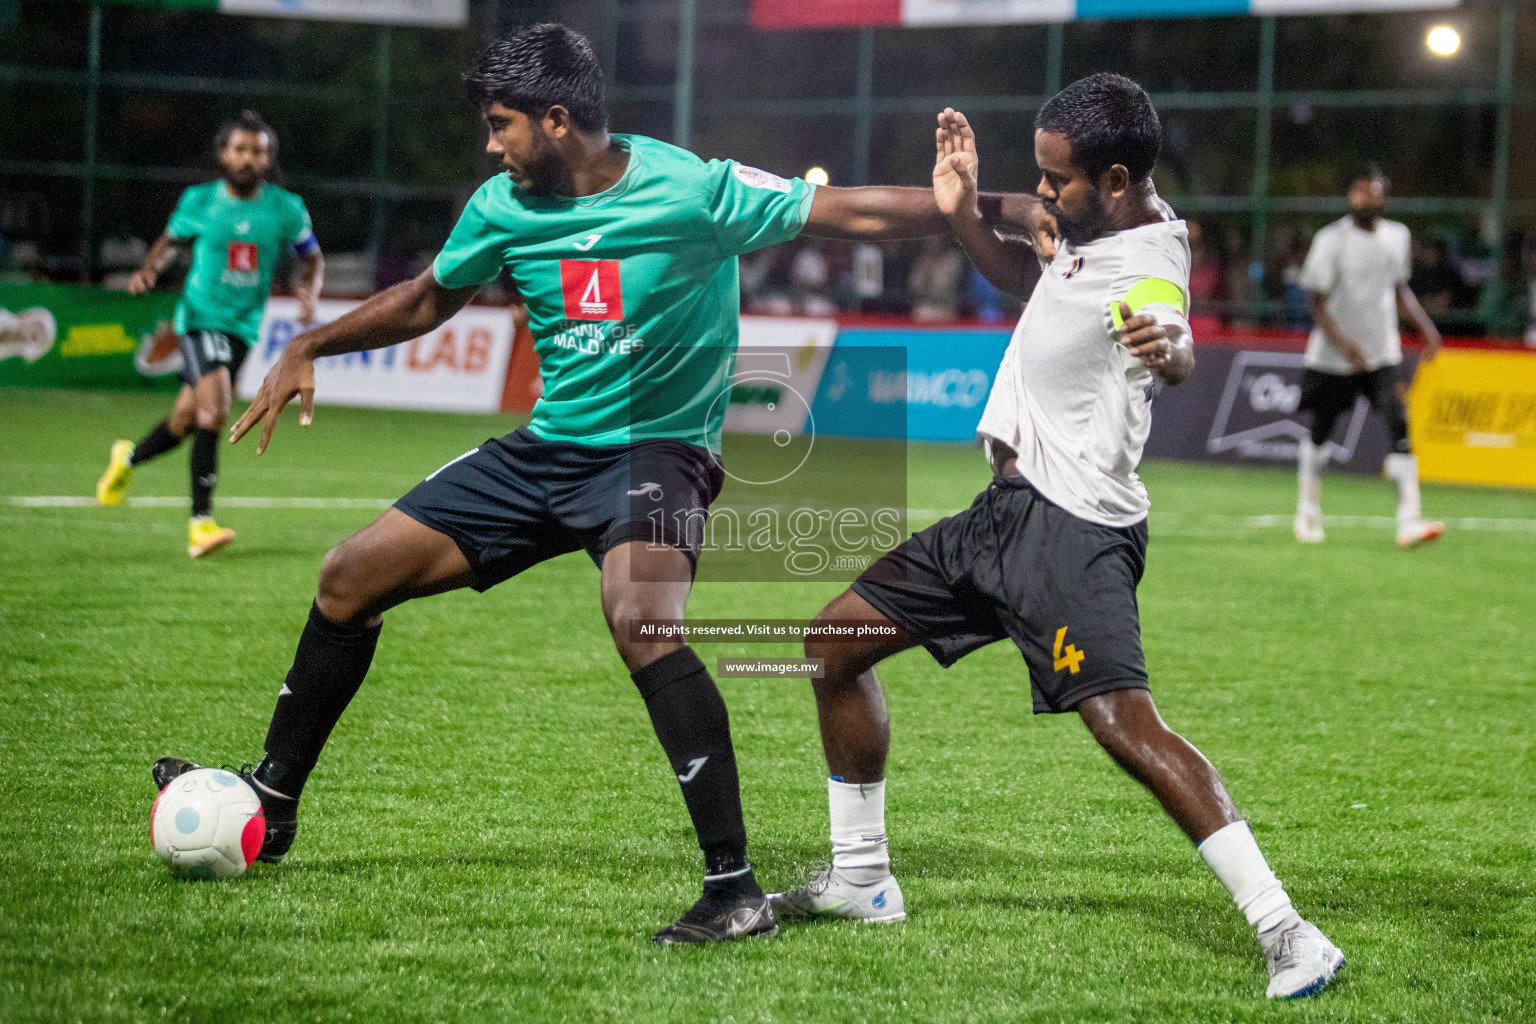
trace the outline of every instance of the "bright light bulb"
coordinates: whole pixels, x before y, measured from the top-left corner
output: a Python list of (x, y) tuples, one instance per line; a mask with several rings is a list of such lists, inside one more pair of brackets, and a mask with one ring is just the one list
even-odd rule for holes
[(1457, 52), (1461, 44), (1460, 34), (1454, 28), (1444, 25), (1440, 25), (1432, 28), (1426, 36), (1426, 45), (1431, 52), (1442, 57), (1449, 57)]
[(812, 184), (820, 186), (829, 184), (829, 176), (827, 171), (820, 166), (816, 166), (809, 169), (804, 176), (804, 180)]

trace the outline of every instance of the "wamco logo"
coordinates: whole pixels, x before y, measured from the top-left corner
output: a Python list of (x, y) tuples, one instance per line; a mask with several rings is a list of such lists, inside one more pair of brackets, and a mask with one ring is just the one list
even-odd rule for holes
[(944, 408), (975, 408), (986, 399), (991, 383), (987, 374), (981, 370), (948, 369), (932, 373), (871, 371), (869, 382), (869, 398), (875, 404), (888, 404), (900, 402)]

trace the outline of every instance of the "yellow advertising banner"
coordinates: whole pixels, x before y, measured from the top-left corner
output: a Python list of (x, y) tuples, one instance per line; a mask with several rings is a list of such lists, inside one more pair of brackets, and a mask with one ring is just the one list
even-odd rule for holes
[(1419, 459), (1421, 479), (1432, 481), (1536, 488), (1536, 352), (1447, 349), (1430, 363), (1420, 363), (1410, 395), (1410, 424), (1413, 448)]

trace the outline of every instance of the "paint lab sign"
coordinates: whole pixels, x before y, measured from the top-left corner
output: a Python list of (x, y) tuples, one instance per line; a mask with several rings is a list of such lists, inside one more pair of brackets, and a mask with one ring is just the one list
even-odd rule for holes
[[(388, 348), (322, 358), (316, 362), (316, 403), (381, 408), (474, 412), (499, 411), (513, 339), (513, 323), (508, 310), (469, 306), (432, 333)], [(237, 386), (240, 398), (253, 398), (264, 376), (277, 360), (290, 339), (304, 330), (297, 322), (298, 302), (292, 299), (272, 299), (267, 306), (258, 344), (249, 356)], [(323, 300), (317, 307), (317, 323), (332, 321), (359, 305), (354, 301)]]

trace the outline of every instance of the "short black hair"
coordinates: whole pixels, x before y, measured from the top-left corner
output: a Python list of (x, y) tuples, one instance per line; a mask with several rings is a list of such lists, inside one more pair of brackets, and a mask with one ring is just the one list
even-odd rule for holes
[(1049, 99), (1036, 115), (1036, 130), (1066, 136), (1071, 145), (1073, 160), (1095, 180), (1116, 163), (1126, 166), (1133, 182), (1143, 181), (1151, 174), (1161, 148), (1161, 124), (1147, 93), (1135, 82), (1118, 74), (1100, 73), (1076, 81)]
[(1385, 189), (1390, 189), (1390, 180), (1380, 165), (1374, 161), (1366, 161), (1356, 166), (1348, 181), (1348, 186), (1352, 187), (1355, 183), (1362, 180), (1371, 181), (1381, 181)]
[(242, 131), (267, 135), (271, 159), (275, 165), (278, 154), (278, 138), (276, 133), (255, 110), (244, 109), (235, 117), (224, 122), (217, 131), (215, 141), (215, 152), (220, 153), (228, 144), (235, 131)]
[(576, 127), (586, 131), (600, 131), (608, 125), (602, 69), (591, 44), (584, 36), (560, 24), (543, 23), (522, 28), (493, 42), (480, 56), (464, 79), (471, 100), (483, 108), (494, 101), (534, 118), (541, 118), (551, 106), (559, 105), (568, 110)]

